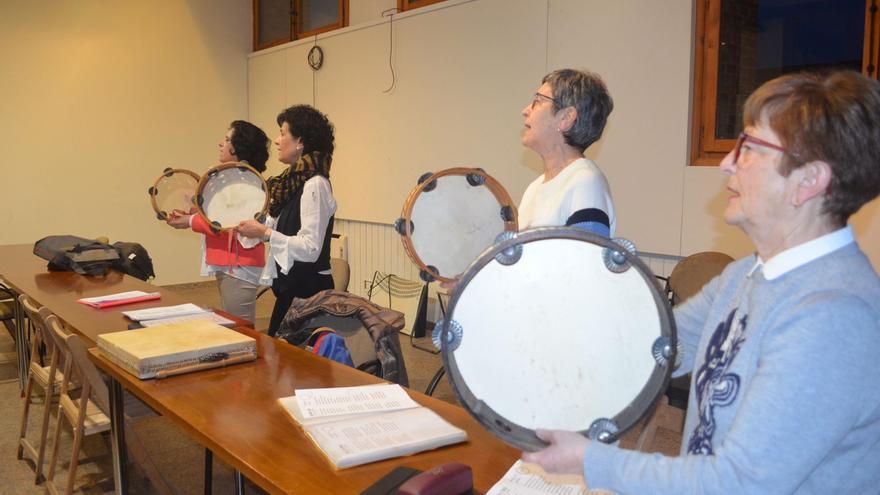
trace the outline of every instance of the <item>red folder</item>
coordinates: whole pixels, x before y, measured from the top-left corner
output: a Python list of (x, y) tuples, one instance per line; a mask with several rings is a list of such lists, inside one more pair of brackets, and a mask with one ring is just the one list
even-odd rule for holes
[(140, 302), (160, 299), (160, 293), (151, 293), (140, 296), (137, 296), (129, 298), (104, 301), (86, 301), (82, 299), (76, 301), (88, 306), (100, 309)]

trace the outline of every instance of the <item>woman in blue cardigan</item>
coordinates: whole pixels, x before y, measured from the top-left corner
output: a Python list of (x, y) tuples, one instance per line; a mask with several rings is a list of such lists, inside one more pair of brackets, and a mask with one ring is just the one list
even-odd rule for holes
[(539, 436), (551, 444), (544, 450), (523, 455), (524, 460), (539, 463), (548, 471), (582, 473), (589, 487), (633, 494), (878, 493), (880, 462), (880, 279), (854, 239), (848, 218), (880, 193), (880, 83), (854, 72), (838, 72), (823, 76), (802, 74), (784, 76), (764, 84), (749, 97), (744, 108), (744, 131), (721, 164), (730, 194), (724, 214), (725, 221), (742, 229), (752, 240), (757, 252), (732, 264), (697, 295), (675, 310), (675, 322), (685, 351), (679, 373), (694, 371), (681, 454), (675, 458), (624, 450), (563, 431), (539, 431)]

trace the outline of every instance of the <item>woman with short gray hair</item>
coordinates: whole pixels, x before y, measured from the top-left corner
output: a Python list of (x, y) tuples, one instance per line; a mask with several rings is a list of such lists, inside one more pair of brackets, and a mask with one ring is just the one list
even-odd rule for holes
[(543, 162), (544, 173), (529, 185), (524, 194), (519, 209), (519, 223), (521, 229), (545, 226), (574, 226), (609, 237), (614, 233), (616, 223), (613, 204), (607, 180), (597, 164), (583, 155), (586, 149), (600, 138), (614, 104), (598, 74), (570, 69), (552, 71), (542, 79), (542, 84), (531, 101), (521, 112), (525, 120), (522, 143), (540, 155)]

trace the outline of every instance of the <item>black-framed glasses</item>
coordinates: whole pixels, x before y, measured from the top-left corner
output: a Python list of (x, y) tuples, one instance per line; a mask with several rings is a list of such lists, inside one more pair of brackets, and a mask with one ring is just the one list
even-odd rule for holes
[(798, 155), (781, 146), (750, 135), (745, 132), (741, 132), (737, 139), (734, 149), (734, 163), (737, 163), (741, 153), (741, 149), (744, 143), (748, 142), (751, 143), (778, 151), (784, 154), (787, 154), (797, 159)]
[(542, 98), (548, 100), (553, 103), (557, 106), (562, 107), (563, 105), (559, 101), (554, 98), (547, 95), (541, 94), (543, 93), (536, 92), (530, 105), (530, 108), (533, 109), (538, 105)]

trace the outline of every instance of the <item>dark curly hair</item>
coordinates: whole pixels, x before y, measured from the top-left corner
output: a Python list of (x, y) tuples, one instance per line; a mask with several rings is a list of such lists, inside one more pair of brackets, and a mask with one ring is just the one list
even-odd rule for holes
[(266, 170), (266, 162), (269, 156), (268, 149), (270, 142), (266, 134), (258, 127), (246, 121), (240, 120), (235, 120), (230, 124), (229, 128), (233, 130), (231, 141), (235, 156), (241, 161), (245, 161), (257, 171), (262, 172)]
[(321, 152), (327, 155), (332, 155), (335, 147), (334, 142), (334, 127), (325, 114), (308, 105), (295, 105), (281, 112), (276, 119), (279, 126), (286, 122), (289, 127), (291, 135), (302, 140), (304, 155), (317, 151)]

